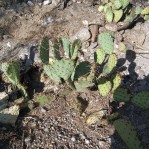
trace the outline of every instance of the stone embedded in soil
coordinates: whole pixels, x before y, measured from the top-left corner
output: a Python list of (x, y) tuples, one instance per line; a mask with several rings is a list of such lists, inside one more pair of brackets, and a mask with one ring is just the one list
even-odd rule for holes
[(83, 28), (79, 30), (74, 36), (70, 37), (70, 41), (74, 41), (75, 39), (79, 39), (83, 42), (87, 41), (91, 36), (89, 30), (87, 28)]
[(12, 106), (3, 110), (0, 111), (0, 123), (4, 124), (8, 124), (15, 125), (15, 123), (18, 117), (20, 108), (18, 107), (20, 106), (15, 105), (13, 106)]
[(102, 119), (103, 115), (104, 116), (106, 112), (106, 110), (100, 110), (102, 111), (95, 112), (89, 115), (86, 122), (89, 126), (90, 125), (95, 124), (98, 120)]
[(0, 92), (0, 110), (4, 110), (2, 109), (6, 108), (7, 104), (8, 101), (7, 101), (9, 97), (8, 94), (7, 94), (4, 92)]

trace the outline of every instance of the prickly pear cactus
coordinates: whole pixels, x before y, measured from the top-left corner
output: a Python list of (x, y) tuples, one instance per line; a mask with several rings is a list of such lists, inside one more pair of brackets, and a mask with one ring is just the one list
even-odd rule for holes
[(19, 62), (11, 62), (9, 63), (2, 63), (2, 64), (1, 68), (4, 73), (9, 80), (12, 84), (17, 86), (18, 88), (22, 93), (25, 98), (28, 98), (28, 95), (25, 89), (20, 83), (20, 66)]
[(77, 39), (72, 43), (72, 45), (70, 51), (70, 57), (73, 61), (74, 60), (77, 58), (78, 54), (78, 52), (81, 48), (82, 44), (81, 45), (81, 40)]
[(107, 96), (111, 90), (111, 88), (112, 86), (110, 81), (103, 77), (102, 76), (99, 80), (98, 87), (99, 93), (103, 96)]
[(15, 85), (20, 82), (20, 66), (19, 62), (11, 62), (9, 63), (2, 63), (2, 64), (1, 68), (4, 73), (7, 77), (11, 83)]
[(66, 54), (69, 58), (70, 54), (70, 45), (71, 47), (69, 40), (67, 38), (63, 38), (61, 39), (62, 43), (62, 46), (65, 53), (65, 56)]
[(141, 92), (135, 95), (131, 100), (131, 102), (137, 106), (142, 108), (143, 109), (149, 109), (149, 92), (145, 91), (144, 91), (142, 92)]
[(49, 65), (45, 65), (44, 68), (45, 73), (54, 81), (57, 82), (61, 82), (61, 78), (64, 78), (62, 79), (67, 80), (71, 75), (74, 69), (74, 62), (72, 60), (66, 59), (60, 59), (62, 60), (57, 60), (52, 63)]
[(128, 94), (128, 93), (127, 89), (119, 88), (117, 88), (113, 93), (113, 99), (118, 102), (126, 102), (130, 100), (130, 96), (132, 95)]
[(76, 80), (80, 77), (87, 77), (91, 72), (91, 65), (88, 61), (85, 61), (81, 62), (77, 64), (73, 73), (71, 77), (72, 80)]
[(112, 80), (112, 86), (113, 84), (112, 88), (112, 92), (113, 92), (120, 86), (121, 82), (121, 78), (120, 74), (116, 73), (118, 74), (114, 75), (114, 78)]
[(104, 32), (100, 34), (99, 33), (98, 40), (99, 45), (100, 43), (101, 49), (103, 49), (106, 54), (112, 54), (112, 53), (114, 49), (114, 44), (112, 36), (108, 33), (106, 32)]
[(122, 139), (126, 144), (129, 148), (130, 149), (143, 149), (143, 148), (139, 139), (137, 136), (137, 131), (136, 133), (134, 126), (128, 121), (123, 119), (119, 119), (114, 121), (114, 126), (116, 130)]
[(116, 53), (115, 55), (114, 53), (110, 55), (108, 61), (106, 65), (104, 66), (103, 71), (104, 74), (108, 74), (112, 72), (111, 71), (116, 67), (117, 62), (117, 58)]
[(129, 5), (130, 1), (131, 0), (121, 0), (123, 9), (124, 9)]
[(143, 15), (148, 15), (149, 13), (149, 6), (148, 6), (142, 10), (141, 13)]
[(74, 83), (74, 84), (77, 91), (88, 91), (88, 88), (92, 86), (93, 86), (93, 84), (92, 80), (84, 77), (80, 77), (77, 82), (76, 80)]
[(103, 50), (98, 48), (97, 50), (96, 48), (95, 58), (96, 56), (95, 60), (98, 64), (102, 64), (104, 60), (106, 55), (104, 51)]
[[(60, 46), (59, 40), (55, 39), (57, 40), (54, 40), (52, 50), (51, 56), (50, 54), (51, 61), (54, 59), (60, 60), (61, 59), (61, 55), (59, 49), (59, 44)], [(53, 58), (51, 57), (54, 56)]]
[(41, 61), (45, 64), (48, 64), (49, 62), (49, 39), (46, 37), (44, 38), (43, 39), (40, 46), (40, 57)]
[(107, 8), (105, 16), (107, 22), (111, 23), (113, 20), (113, 16), (114, 16), (111, 8), (109, 8), (111, 7)]
[(113, 4), (114, 2), (114, 8), (116, 9), (120, 9), (122, 7), (122, 3), (121, 0), (114, 0)]
[(123, 14), (123, 10), (121, 9), (119, 10), (113, 10), (114, 16), (114, 22), (116, 22), (120, 21), (121, 17), (122, 19)]

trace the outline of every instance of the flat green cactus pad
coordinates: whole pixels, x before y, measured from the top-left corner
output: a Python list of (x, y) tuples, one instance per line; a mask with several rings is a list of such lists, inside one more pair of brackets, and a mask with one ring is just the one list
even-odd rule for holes
[(127, 89), (119, 88), (117, 89), (113, 92), (113, 99), (118, 102), (126, 102), (130, 100), (130, 96), (132, 95), (128, 94), (128, 93)]
[(120, 9), (122, 7), (122, 3), (121, 0), (114, 0), (114, 6), (116, 9)]
[(98, 64), (102, 64), (105, 58), (105, 52), (101, 49), (97, 48), (99, 49), (96, 49), (95, 58), (96, 56), (95, 60)]
[(114, 53), (110, 55), (108, 61), (106, 65), (104, 66), (103, 71), (104, 74), (108, 74), (112, 72), (111, 71), (116, 67), (117, 62), (117, 58), (116, 53), (115, 55)]
[(145, 91), (144, 91), (142, 92), (141, 92), (137, 94), (132, 98), (131, 102), (137, 106), (142, 108), (143, 109), (149, 109), (149, 92)]
[(114, 15), (114, 21), (117, 22), (122, 18), (123, 14), (123, 10), (121, 9), (119, 10), (115, 10), (113, 11)]
[(107, 96), (109, 93), (111, 89), (111, 85), (112, 86), (110, 81), (109, 81), (105, 78), (103, 77), (99, 79), (98, 89), (100, 94), (103, 96)]
[(48, 64), (49, 60), (49, 39), (47, 37), (43, 38), (43, 39), (40, 46), (40, 58), (43, 63)]
[(112, 92), (113, 92), (120, 86), (121, 82), (121, 78), (120, 74), (117, 73), (114, 77), (112, 81), (113, 83)]
[(7, 77), (11, 83), (15, 85), (20, 82), (20, 66), (19, 62), (11, 62), (9, 63), (2, 63), (2, 64), (1, 68), (4, 73)]
[(106, 32), (102, 32), (104, 33), (100, 33), (98, 37), (98, 42), (100, 45), (102, 50), (107, 54), (112, 54), (112, 53), (114, 49), (114, 44), (112, 36), (108, 33)]
[(111, 23), (113, 20), (113, 16), (114, 16), (111, 8), (107, 8), (105, 16), (107, 22)]
[(122, 1), (123, 9), (124, 9), (129, 5), (130, 1), (131, 0), (120, 0)]
[(54, 61), (51, 65), (45, 65), (44, 68), (45, 73), (54, 81), (57, 82), (61, 82), (61, 78), (64, 78), (62, 79), (67, 80), (71, 75), (74, 69), (74, 63), (73, 61), (68, 59), (69, 60), (65, 59), (60, 59), (62, 60), (58, 60)]
[(138, 137), (137, 138), (137, 134), (134, 127), (129, 121), (123, 119), (119, 119), (114, 121), (114, 126), (116, 130), (122, 139), (126, 144), (129, 148), (130, 149), (143, 149), (143, 146), (142, 148), (141, 143)]

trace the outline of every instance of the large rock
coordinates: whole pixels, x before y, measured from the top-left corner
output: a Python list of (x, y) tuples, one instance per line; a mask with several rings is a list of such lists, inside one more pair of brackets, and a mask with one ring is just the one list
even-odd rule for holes
[(91, 36), (91, 35), (88, 29), (87, 28), (83, 28), (79, 30), (75, 35), (70, 38), (70, 40), (71, 42), (75, 40), (75, 39), (79, 39), (83, 42), (87, 41)]

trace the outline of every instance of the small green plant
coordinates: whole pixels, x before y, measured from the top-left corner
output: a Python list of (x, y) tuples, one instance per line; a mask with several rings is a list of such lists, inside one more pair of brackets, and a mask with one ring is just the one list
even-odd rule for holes
[(119, 120), (115, 120), (114, 123), (113, 123), (116, 130), (122, 139), (126, 144), (129, 148), (130, 149), (143, 149), (142, 144), (141, 146), (141, 142), (137, 136), (137, 132), (135, 130), (134, 126), (128, 121), (124, 119), (117, 119)]
[(23, 95), (27, 100), (28, 96), (28, 95), (24, 87), (20, 82), (20, 70), (21, 72), (20, 63), (15, 61), (13, 62), (8, 62), (2, 63), (1, 68), (1, 69), (10, 82), (14, 85), (17, 86), (17, 87), (22, 93)]
[[(83, 91), (88, 90), (86, 89), (94, 84), (92, 82), (94, 74), (92, 73), (92, 69), (90, 63), (86, 62), (78, 62), (77, 59), (78, 53), (81, 47), (81, 41), (77, 39), (72, 43), (70, 43), (68, 39), (64, 38), (63, 38), (59, 40), (55, 40), (52, 47), (48, 50), (51, 50), (54, 56), (49, 56), (48, 59), (50, 59), (49, 64), (44, 65), (44, 72), (54, 81), (60, 83), (62, 83), (63, 80), (67, 83), (70, 88), (80, 90), (78, 91)], [(45, 37), (41, 43), (41, 47), (46, 47), (42, 44), (48, 45), (49, 44), (45, 42), (49, 42)], [(42, 48), (40, 48), (40, 52), (40, 53), (44, 53), (41, 50), (45, 50)], [(47, 55), (45, 55), (45, 56), (47, 60)], [(41, 60), (44, 61), (46, 60)]]
[(114, 92), (114, 90), (115, 90), (120, 86), (121, 82), (121, 76), (117, 73), (116, 69), (117, 61), (117, 57), (115, 53), (113, 53), (114, 47), (114, 37), (112, 33), (106, 31), (101, 33), (100, 33), (98, 37), (98, 41), (100, 48), (97, 49), (95, 53), (95, 60), (97, 67), (101, 72), (99, 75), (96, 75), (98, 79), (97, 80), (98, 84), (98, 88), (99, 92), (102, 96), (107, 96), (110, 92)]
[(131, 22), (134, 20), (135, 20), (135, 18), (139, 16), (140, 17), (144, 18), (146, 21), (148, 17), (149, 19), (149, 9), (148, 5), (147, 7), (143, 9), (139, 6), (136, 6), (130, 3), (130, 0), (112, 0), (109, 2), (110, 1), (105, 1), (102, 6), (101, 4), (98, 9), (99, 12), (101, 12), (103, 11), (105, 13), (105, 17), (106, 21), (110, 23), (113, 22), (118, 22), (122, 20), (122, 21)]

